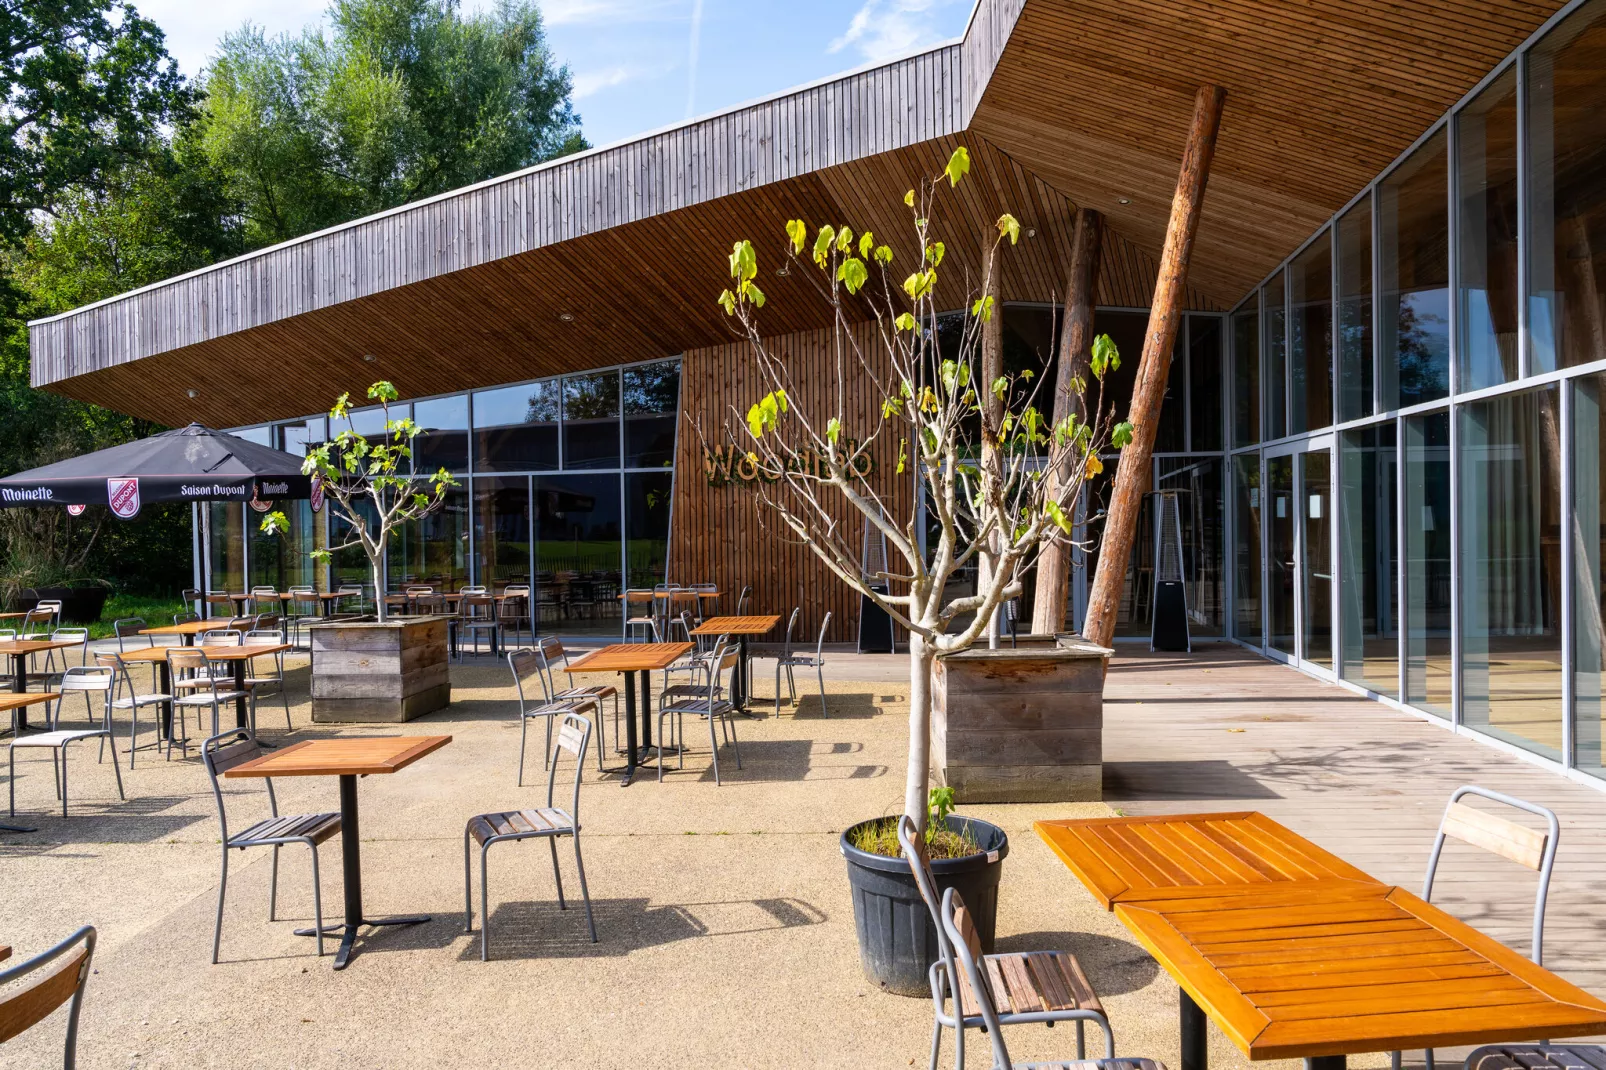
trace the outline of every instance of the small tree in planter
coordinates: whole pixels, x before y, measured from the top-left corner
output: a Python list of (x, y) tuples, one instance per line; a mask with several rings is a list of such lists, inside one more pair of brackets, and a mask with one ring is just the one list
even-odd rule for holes
[[(1002, 603), (1021, 593), (1023, 576), (1046, 545), (1076, 540), (1075, 507), (1086, 478), (1101, 471), (1100, 450), (1125, 446), (1133, 429), (1085, 400), (1090, 385), (1082, 374), (1071, 379), (1072, 414), (1054, 424), (1037, 401), (1053, 393), (1030, 369), (1007, 375), (983, 337), (1002, 309), (994, 305), (1000, 255), (1018, 239), (1020, 224), (1006, 212), (983, 251), (980, 279), (969, 280), (959, 339), (945, 348), (938, 332), (938, 281), (946, 250), (931, 226), (943, 180), (956, 187), (970, 169), (967, 149), (959, 147), (941, 174), (924, 179), (906, 195), (918, 260), (910, 268), (897, 265), (893, 249), (847, 227), (822, 226), (811, 236), (804, 220), (786, 223), (786, 269), (809, 277), (832, 309), (837, 401), (826, 411), (808, 411), (789, 390), (790, 371), (761, 334), (758, 256), (750, 240), (735, 243), (729, 260), (732, 285), (718, 299), (751, 345), (765, 392), (742, 417), (746, 432), (726, 432), (761, 474), (758, 493), (791, 532), (847, 586), (881, 607), (909, 633), (910, 682), (909, 743), (904, 811), (924, 831), (927, 825), (933, 666), (937, 656), (967, 649), (980, 639)], [(897, 447), (897, 474), (914, 467), (936, 541), (923, 543), (915, 512), (897, 517), (867, 476), (872, 449)], [(858, 537), (837, 518), (843, 502), (873, 525), (889, 546), (888, 574), (867, 575)], [(848, 426), (845, 396), (854, 373), (879, 401), (879, 422), (867, 433)], [(1095, 384), (1120, 364), (1115, 345), (1102, 335), (1083, 358)], [(976, 594), (950, 598), (948, 582), (972, 563), (982, 563)], [(851, 326), (867, 303), (874, 318), (874, 345), (862, 346)]]
[[(335, 551), (360, 546), (371, 564), (378, 621), (386, 621), (384, 551), (389, 534), (407, 522), (420, 520), (440, 508), (450, 487), (459, 485), (443, 467), (429, 478), (409, 474), (412, 441), (422, 430), (409, 418), (391, 420), (389, 406), (400, 395), (392, 383), (380, 380), (368, 388), (367, 397), (381, 403), (386, 435), (374, 442), (357, 432), (352, 418), (349, 393), (343, 393), (330, 411), (331, 425), (343, 419), (347, 427), (326, 442), (309, 449), (302, 468), (320, 487), (332, 514), (345, 522), (350, 533), (344, 543), (311, 551), (312, 558), (326, 564)], [(285, 514), (275, 511), (263, 517), (260, 530), (272, 534), (289, 529)], [(363, 505), (372, 506), (374, 523), (364, 511)]]

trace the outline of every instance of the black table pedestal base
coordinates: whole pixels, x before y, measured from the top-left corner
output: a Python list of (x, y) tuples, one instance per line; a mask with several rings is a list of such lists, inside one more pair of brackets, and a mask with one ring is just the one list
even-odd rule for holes
[(1179, 988), (1179, 1023), (1181, 1063), (1181, 1070), (1208, 1070), (1208, 1045), (1206, 1031), (1206, 1015), (1185, 990)]
[(1303, 1060), (1305, 1070), (1346, 1070), (1346, 1056), (1342, 1055), (1308, 1057)]
[[(363, 919), (355, 923), (347, 922), (325, 925), (322, 933), (327, 936), (340, 934), (340, 944), (334, 955), (333, 970), (344, 970), (352, 956), (358, 929), (365, 926), (372, 927), (422, 924), (432, 921), (432, 915), (409, 915), (378, 919)], [(309, 927), (295, 930), (295, 935), (311, 937), (317, 935), (317, 929)]]

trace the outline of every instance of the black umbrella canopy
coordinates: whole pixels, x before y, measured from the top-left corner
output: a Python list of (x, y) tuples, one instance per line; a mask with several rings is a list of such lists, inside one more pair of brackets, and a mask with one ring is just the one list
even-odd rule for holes
[(311, 477), (301, 474), (302, 458), (193, 423), (189, 426), (16, 474), (0, 479), (0, 506), (87, 505), (109, 506), (114, 514), (126, 520), (138, 514), (142, 504), (221, 500), (268, 502), (274, 499), (302, 499), (312, 497)]

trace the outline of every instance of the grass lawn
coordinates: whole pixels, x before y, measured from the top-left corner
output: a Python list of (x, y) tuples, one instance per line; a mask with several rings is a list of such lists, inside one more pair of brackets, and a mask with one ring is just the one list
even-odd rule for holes
[(187, 606), (176, 598), (126, 594), (119, 593), (112, 596), (106, 603), (100, 620), (90, 625), (90, 638), (95, 639), (111, 637), (113, 633), (113, 624), (118, 619), (137, 617), (144, 619), (148, 626), (155, 627), (161, 625), (171, 624), (173, 615), (187, 611)]

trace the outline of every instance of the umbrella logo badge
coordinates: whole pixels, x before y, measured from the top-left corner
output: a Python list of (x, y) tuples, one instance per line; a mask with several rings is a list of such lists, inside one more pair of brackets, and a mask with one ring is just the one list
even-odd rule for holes
[(139, 487), (139, 481), (137, 477), (111, 478), (107, 479), (108, 497), (108, 504), (114, 515), (121, 519), (130, 519), (138, 513), (141, 505)]
[(87, 507), (83, 504), (74, 504), (66, 506), (66, 510), (69, 515), (76, 516), (82, 515), (85, 511)]

